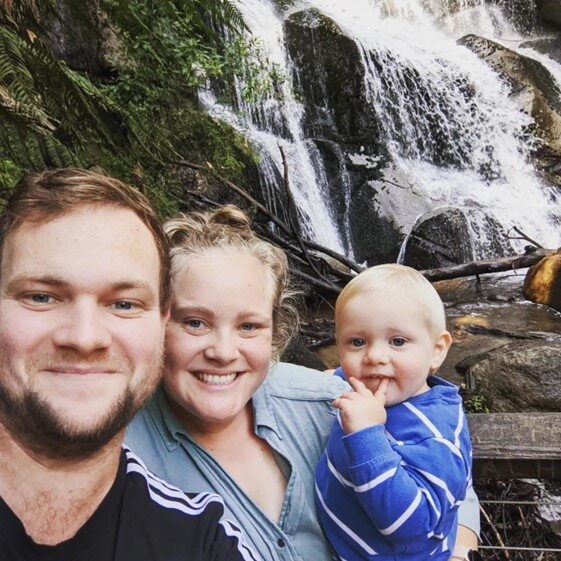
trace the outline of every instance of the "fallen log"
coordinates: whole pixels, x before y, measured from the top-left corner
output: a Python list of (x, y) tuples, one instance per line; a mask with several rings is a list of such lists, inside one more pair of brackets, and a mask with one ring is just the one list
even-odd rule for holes
[(432, 282), (489, 273), (494, 273), (527, 268), (535, 264), (552, 251), (551, 249), (536, 249), (532, 252), (516, 256), (502, 258), (494, 260), (485, 260), (472, 262), (448, 267), (425, 270), (420, 271), (428, 280)]
[(496, 479), (517, 478), (543, 478), (553, 480), (561, 480), (561, 413), (553, 412), (529, 412), (525, 413), (483, 413), (467, 415), (473, 447), (474, 478), (492, 478)]

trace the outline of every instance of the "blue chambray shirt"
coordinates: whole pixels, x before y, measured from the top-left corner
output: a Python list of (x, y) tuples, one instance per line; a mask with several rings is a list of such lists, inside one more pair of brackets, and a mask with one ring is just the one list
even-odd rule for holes
[(213, 458), (189, 436), (171, 411), (165, 395), (161, 387), (143, 411), (137, 415), (127, 430), (125, 442), (155, 474), (188, 492), (211, 491), (222, 495), (226, 506), (224, 516), (239, 524), (254, 547), (264, 560), (293, 561), (325, 561), (336, 559), (331, 553), (320, 527), (315, 508), (314, 491), (314, 473), (317, 462), (326, 444), (335, 415), (331, 405), (332, 401), (349, 388), (341, 379), (306, 368), (285, 363), (280, 363), (273, 367), (267, 378), (252, 398), (256, 434), (265, 440), (279, 456), (279, 464), (287, 476), (288, 483), (278, 525), (268, 518)]
[[(173, 414), (163, 391), (159, 389), (145, 408), (137, 414), (127, 430), (125, 441), (143, 460), (155, 474), (188, 492), (210, 491), (220, 494), (225, 502), (225, 517), (238, 523), (257, 552), (264, 560), (287, 561), (330, 561), (337, 558), (332, 554), (320, 527), (315, 508), (314, 487), (314, 474), (316, 465), (326, 445), (335, 416), (331, 402), (350, 387), (340, 378), (289, 363), (277, 363), (252, 398), (256, 434), (265, 440), (277, 454), (288, 481), (285, 497), (278, 525), (269, 519), (224, 470), (216, 460), (192, 439)], [(462, 523), (479, 533), (478, 501), (472, 490), (458, 513)]]

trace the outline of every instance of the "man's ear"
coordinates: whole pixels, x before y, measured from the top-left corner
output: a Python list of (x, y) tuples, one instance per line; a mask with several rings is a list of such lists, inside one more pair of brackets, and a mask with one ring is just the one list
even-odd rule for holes
[(439, 336), (434, 345), (433, 356), (430, 364), (430, 368), (431, 372), (437, 371), (444, 361), (447, 355), (449, 349), (452, 343), (452, 337), (450, 333), (445, 330)]

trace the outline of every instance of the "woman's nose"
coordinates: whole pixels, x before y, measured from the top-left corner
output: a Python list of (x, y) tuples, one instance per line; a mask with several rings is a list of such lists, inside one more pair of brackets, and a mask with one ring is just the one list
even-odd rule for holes
[(239, 349), (236, 336), (231, 333), (218, 332), (214, 334), (214, 336), (210, 342), (209, 346), (205, 350), (205, 356), (210, 359), (225, 363), (231, 362), (237, 359), (240, 355)]

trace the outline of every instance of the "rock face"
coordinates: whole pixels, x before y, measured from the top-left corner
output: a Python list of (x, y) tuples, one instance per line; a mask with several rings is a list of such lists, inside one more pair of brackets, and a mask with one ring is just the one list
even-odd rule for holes
[(305, 9), (291, 14), (284, 22), (285, 38), (290, 57), (298, 71), (294, 77), (294, 81), (305, 103), (304, 129), (307, 137), (341, 143), (351, 150), (359, 151), (361, 147), (368, 152), (379, 154), (381, 147), (378, 141), (379, 132), (376, 117), (366, 97), (362, 65), (357, 44), (342, 32), (334, 21), (314, 9)]
[(561, 92), (553, 76), (542, 64), (512, 51), (488, 39), (474, 35), (467, 35), (457, 42), (467, 47), (488, 63), (493, 69), (499, 73), (511, 84), (513, 91), (512, 95), (516, 98), (518, 105), (535, 119), (538, 135), (543, 139), (549, 148), (561, 154)]
[(101, 11), (97, 0), (86, 2), (73, 2), (69, 0), (57, 0), (57, 14), (44, 28), (44, 39), (57, 57), (65, 61), (72, 69), (87, 73), (94, 76), (104, 76), (111, 75), (113, 71), (112, 66), (109, 60), (116, 47), (116, 38), (114, 33), (110, 28), (105, 14)]
[(561, 312), (561, 251), (559, 250), (547, 256), (538, 263), (529, 269), (524, 282), (524, 295), (530, 300), (534, 302), (544, 304)]
[(550, 23), (555, 24), (561, 28), (561, 3), (557, 0), (536, 0), (536, 5), (540, 14), (541, 18), (545, 21)]
[(292, 13), (286, 18), (284, 28), (287, 48), (295, 69), (294, 82), (305, 107), (303, 126), (306, 137), (315, 144), (329, 177), (329, 199), (335, 215), (340, 218), (339, 230), (347, 233), (357, 261), (372, 264), (395, 259), (405, 234), (392, 216), (384, 213), (379, 200), (380, 186), (375, 183), (381, 179), (389, 160), (387, 150), (381, 139), (376, 112), (366, 95), (363, 64), (357, 44), (340, 30), (333, 20), (313, 9), (304, 9)]
[(524, 341), (512, 343), (500, 348), (469, 359), (468, 364), (458, 365), (457, 368), (462, 370), (473, 380), (476, 392), (485, 396), (493, 412), (550, 411), (561, 411), (561, 386), (559, 372), (559, 364), (561, 364), (561, 342)]

